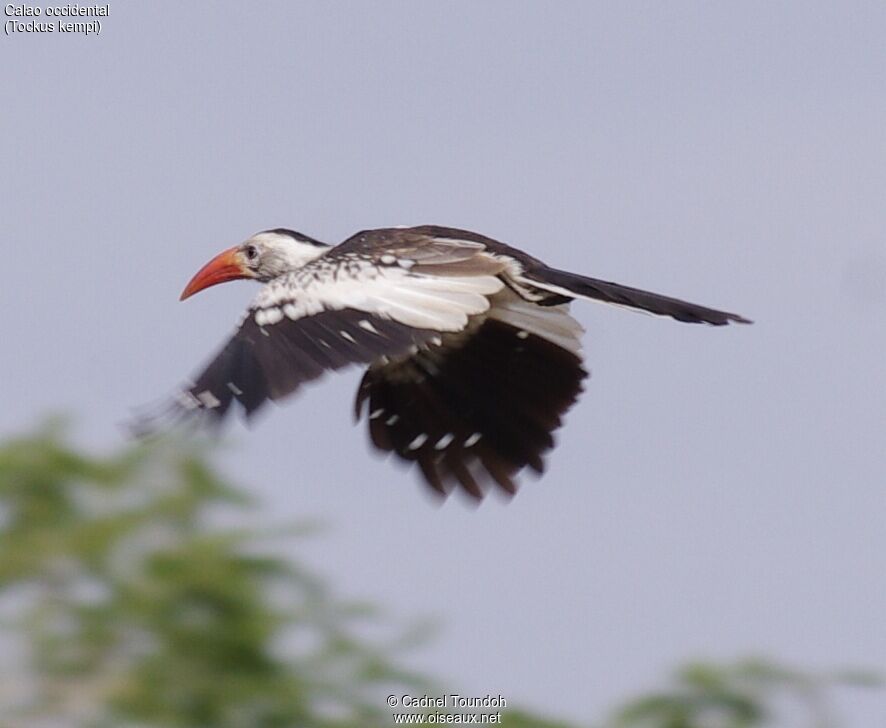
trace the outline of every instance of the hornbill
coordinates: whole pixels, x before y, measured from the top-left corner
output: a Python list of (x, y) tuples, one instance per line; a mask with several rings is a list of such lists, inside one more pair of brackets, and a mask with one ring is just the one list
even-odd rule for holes
[[(581, 325), (569, 314), (570, 301), (580, 298), (624, 306), (691, 323), (751, 323), (741, 316), (665, 296), (552, 268), (516, 248), (467, 230), (427, 225), (362, 231), (333, 247), (284, 227), (261, 232), (216, 256), (191, 279), (180, 296), (183, 300), (208, 287), (235, 279), (252, 279), (265, 284), (244, 315), (232, 337), (189, 386), (183, 387), (170, 406), (175, 417), (201, 414), (216, 422), (237, 407), (249, 418), (269, 400), (279, 401), (321, 374), (353, 364), (368, 365), (357, 392), (354, 415), (367, 414), (372, 445), (417, 464), (427, 484), (444, 496), (457, 486), (479, 500), (493, 483), (509, 494), (516, 492), (515, 474), (527, 467), (541, 474), (544, 454), (554, 446), (552, 434), (577, 398), (587, 375), (580, 354)], [(145, 418), (134, 427), (141, 432), (156, 430), (156, 419)]]

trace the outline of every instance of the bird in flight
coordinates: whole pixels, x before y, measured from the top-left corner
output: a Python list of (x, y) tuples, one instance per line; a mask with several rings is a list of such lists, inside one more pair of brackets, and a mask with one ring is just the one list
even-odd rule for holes
[[(229, 341), (170, 405), (174, 418), (198, 414), (217, 422), (238, 407), (248, 419), (268, 401), (280, 401), (323, 373), (355, 364), (367, 366), (356, 395), (355, 416), (366, 416), (373, 446), (417, 465), (425, 481), (443, 497), (458, 487), (478, 500), (494, 485), (511, 495), (516, 491), (515, 476), (526, 467), (540, 474), (544, 468), (543, 455), (555, 445), (552, 434), (579, 395), (586, 375), (580, 352), (581, 327), (568, 311), (573, 299), (593, 300), (640, 310), (686, 322), (716, 325), (751, 322), (744, 317), (638, 289), (555, 269), (516, 248), (467, 230), (428, 225), (362, 231), (333, 247), (292, 230), (280, 228), (261, 232), (210, 260), (191, 280), (180, 295), (183, 300), (210, 286), (237, 279), (252, 279), (263, 284)], [(134, 428), (143, 432), (155, 429), (149, 417)]]

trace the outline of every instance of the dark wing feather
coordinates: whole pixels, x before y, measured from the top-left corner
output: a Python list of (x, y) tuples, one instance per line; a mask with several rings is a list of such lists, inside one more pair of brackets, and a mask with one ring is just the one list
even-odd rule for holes
[(170, 412), (166, 412), (159, 418), (150, 415), (135, 422), (132, 429), (141, 434), (153, 431), (171, 415), (175, 418), (204, 412), (214, 420), (222, 420), (236, 402), (246, 416), (250, 416), (269, 400), (277, 401), (296, 391), (301, 384), (315, 379), (328, 370), (336, 370), (351, 364), (367, 364), (381, 357), (403, 357), (435, 335), (434, 331), (422, 330), (353, 309), (322, 311), (316, 314), (294, 320), (285, 318), (273, 324), (259, 325), (250, 313), (230, 340), (200, 373), (193, 383), (178, 394)]
[(495, 483), (509, 494), (515, 492), (514, 476), (526, 466), (540, 474), (544, 467), (542, 456), (554, 446), (552, 432), (560, 426), (562, 416), (575, 402), (587, 374), (578, 355), (551, 342), (494, 319), (488, 319), (459, 345), (431, 347), (404, 361), (370, 368), (363, 378), (356, 401), (356, 412), (368, 412), (370, 438), (376, 447), (418, 464), (425, 479), (434, 489), (445, 496), (454, 486), (460, 486), (471, 496), (482, 499), (487, 483)]

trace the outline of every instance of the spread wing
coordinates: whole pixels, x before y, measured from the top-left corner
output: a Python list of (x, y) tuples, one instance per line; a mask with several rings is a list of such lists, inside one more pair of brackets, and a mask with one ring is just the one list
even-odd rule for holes
[(526, 466), (540, 474), (544, 468), (543, 455), (554, 446), (553, 432), (562, 424), (562, 416), (575, 403), (587, 375), (579, 353), (581, 328), (564, 306), (541, 307), (524, 301), (508, 289), (493, 297), (491, 309), (462, 332), (441, 337), (437, 346), (423, 347), (406, 359), (375, 364), (366, 372), (356, 398), (356, 414), (367, 414), (371, 440), (375, 447), (418, 465), (426, 482), (443, 496), (457, 486), (476, 499), (481, 499), (492, 483), (511, 495), (516, 491), (514, 476)]
[(376, 230), (359, 233), (341, 245), (340, 250), (374, 251), (380, 260), (399, 261), (413, 271), (460, 275), (479, 266), (497, 266), (497, 274), (508, 285), (489, 297), (489, 307), (458, 328), (446, 330), (402, 358), (375, 361), (366, 372), (358, 392), (355, 406), (357, 415), (366, 414), (373, 446), (418, 466), (427, 484), (444, 496), (457, 486), (479, 500), (493, 483), (508, 493), (514, 493), (516, 473), (527, 467), (540, 474), (544, 468), (543, 455), (554, 446), (553, 434), (581, 391), (586, 374), (580, 355), (580, 325), (569, 315), (565, 297), (541, 292), (528, 301), (514, 273), (542, 263), (519, 251), (470, 231), (432, 226)]
[(249, 417), (269, 400), (280, 400), (328, 370), (336, 370), (349, 365), (402, 359), (442, 334), (465, 329), (470, 318), (488, 310), (490, 297), (504, 286), (496, 276), (502, 264), (479, 256), (483, 246), (467, 241), (423, 244), (417, 240), (394, 253), (382, 251), (376, 238), (355, 241), (355, 237), (314, 261), (265, 284), (230, 340), (188, 386), (184, 387), (162, 412), (137, 419), (131, 428), (140, 434), (156, 430), (161, 422), (203, 412), (218, 422), (237, 405)]
[(249, 417), (269, 400), (277, 401), (295, 392), (301, 384), (318, 378), (325, 372), (358, 363), (368, 364), (382, 356), (396, 357), (407, 355), (411, 347), (420, 346), (436, 332), (415, 328), (356, 309), (326, 310), (296, 319), (284, 317), (272, 323), (260, 323), (262, 309), (253, 309), (224, 347), (197, 376), (193, 384), (182, 390), (175, 399), (181, 414), (203, 410), (217, 419), (222, 419), (236, 402)]

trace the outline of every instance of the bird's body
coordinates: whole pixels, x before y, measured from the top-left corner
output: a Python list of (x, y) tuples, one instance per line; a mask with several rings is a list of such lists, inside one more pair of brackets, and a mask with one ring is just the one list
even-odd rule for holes
[(418, 465), (427, 483), (444, 495), (457, 485), (480, 499), (491, 482), (512, 494), (515, 490), (514, 476), (525, 467), (543, 472), (543, 454), (553, 446), (552, 434), (581, 391), (586, 374), (580, 355), (581, 326), (569, 314), (569, 303), (578, 297), (636, 308), (683, 321), (722, 325), (747, 319), (668, 297), (554, 269), (517, 249), (470, 231), (434, 226), (366, 230), (333, 247), (285, 228), (263, 232), (216, 257), (196, 275), (182, 294), (183, 299), (208, 286), (236, 278), (253, 278), (265, 282), (230, 341), (176, 400), (177, 413), (201, 412), (219, 420), (237, 403), (248, 417), (269, 400), (280, 400), (323, 373), (352, 364), (369, 365), (357, 393), (356, 414), (367, 414), (372, 443)]

